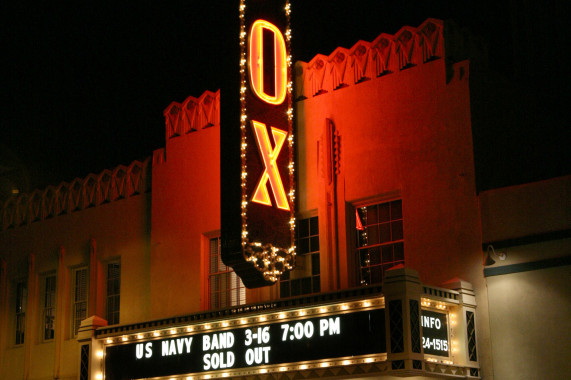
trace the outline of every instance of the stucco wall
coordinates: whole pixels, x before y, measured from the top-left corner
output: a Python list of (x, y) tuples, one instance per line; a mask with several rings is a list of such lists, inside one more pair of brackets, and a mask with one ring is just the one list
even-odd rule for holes
[(153, 166), (152, 238), (151, 271), (151, 319), (160, 318), (200, 311), (205, 286), (202, 253), (208, 246), (202, 247), (204, 234), (213, 233), (220, 230), (220, 126), (213, 126), (188, 134), (167, 140), (165, 151), (166, 159), (163, 163)]
[(567, 229), (571, 229), (571, 176), (564, 176), (548, 180), (486, 191), (481, 193), (480, 198), (482, 213), (482, 221), (483, 241), (485, 242), (517, 238), (528, 235), (534, 235)]
[[(5, 326), (2, 349), (4, 353), (0, 370), (0, 379), (22, 378), (24, 370), (28, 371), (30, 378), (44, 378), (48, 373), (62, 378), (78, 376), (79, 348), (71, 333), (71, 309), (73, 280), (70, 273), (75, 266), (90, 264), (90, 241), (94, 239), (96, 246), (97, 281), (88, 285), (95, 288), (96, 300), (90, 300), (88, 315), (99, 315), (105, 319), (105, 262), (120, 259), (122, 268), (121, 275), (121, 323), (132, 323), (148, 318), (149, 274), (149, 218), (150, 194), (140, 194), (124, 199), (100, 205), (0, 232), (0, 245), (7, 268), (7, 283), (8, 301), (3, 311)], [(42, 342), (40, 317), (42, 297), (40, 280), (45, 273), (57, 274), (58, 268), (58, 254), (63, 247), (64, 254), (63, 265), (64, 283), (58, 283), (58, 294), (64, 294), (63, 307), (56, 310), (56, 319), (60, 320), (64, 331), (59, 331), (54, 340)], [(31, 320), (31, 329), (26, 329), (24, 345), (15, 346), (14, 329), (15, 287), (17, 281), (27, 280), (29, 255), (34, 256), (34, 287), (28, 290), (28, 298), (32, 300), (33, 308), (26, 311), (26, 317)], [(26, 350), (30, 353), (26, 359)], [(57, 343), (61, 347), (58, 352)]]
[[(353, 257), (355, 244), (354, 221), (354, 206), (400, 198), (403, 206), (405, 253), (405, 265), (418, 270), (423, 283), (439, 285), (456, 276), (473, 283), (478, 303), (478, 344), (484, 375), (488, 375), (491, 368), (491, 357), (489, 346), (486, 287), (482, 273), (482, 261), (479, 203), (476, 193), (471, 130), (468, 62), (461, 62), (450, 67), (452, 74), (447, 80), (445, 61), (440, 59), (309, 98), (297, 103), (297, 127), (299, 151), (299, 192), (300, 211), (319, 209), (320, 223), (320, 234), (326, 234), (328, 216), (323, 206), (326, 192), (322, 180), (323, 162), (317, 144), (323, 138), (326, 119), (331, 119), (340, 135), (340, 171), (337, 185), (340, 207), (338, 224), (341, 245), (339, 250), (341, 279), (342, 286), (355, 286)], [(322, 270), (327, 271), (328, 266), (325, 257), (328, 247), (321, 244)], [(322, 283), (322, 289), (328, 289), (326, 272)]]
[(568, 283), (571, 276), (571, 266), (560, 267), (487, 278), (489, 294), (490, 321), (495, 379), (565, 379), (571, 372), (571, 350), (569, 342), (571, 338), (571, 321), (569, 317), (571, 310), (571, 288)]
[(569, 255), (571, 244), (569, 233), (571, 226), (571, 175), (543, 181), (485, 191), (480, 195), (483, 241), (495, 247), (495, 252), (507, 255), (503, 261), (491, 254), (495, 262), (486, 268), (489, 274), (486, 280), (488, 288), (494, 374), (496, 379), (565, 379), (571, 371), (571, 366), (567, 358), (571, 356), (571, 325), (568, 316), (571, 311), (571, 297)]

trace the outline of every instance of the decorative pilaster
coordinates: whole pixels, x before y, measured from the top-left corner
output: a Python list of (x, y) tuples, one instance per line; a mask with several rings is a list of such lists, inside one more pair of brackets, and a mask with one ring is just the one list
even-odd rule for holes
[(89, 284), (88, 309), (88, 315), (93, 315), (97, 314), (97, 286), (98, 288), (97, 279), (98, 264), (97, 255), (97, 246), (95, 238), (91, 238), (89, 242), (90, 257), (89, 268), (90, 273)]
[(327, 271), (322, 274), (326, 282), (326, 288), (330, 291), (339, 289), (341, 281), (340, 270), (346, 270), (346, 264), (342, 265), (342, 256), (346, 259), (346, 249), (341, 248), (343, 243), (345, 243), (345, 239), (340, 238), (345, 235), (345, 230), (341, 231), (340, 228), (346, 224), (340, 224), (338, 220), (344, 220), (345, 213), (344, 204), (344, 192), (338, 195), (338, 183), (340, 171), (340, 148), (339, 144), (340, 138), (334, 123), (331, 119), (326, 119), (322, 135), (319, 141), (319, 170), (322, 183), (322, 200), (319, 208), (325, 211), (325, 215), (319, 215), (324, 222), (320, 223), (327, 228), (319, 230), (325, 231), (327, 246), (322, 248), (321, 257), (327, 259), (326, 267)]
[(107, 326), (107, 321), (97, 316), (92, 316), (83, 320), (80, 325), (77, 336), (77, 340), (79, 344), (80, 355), (79, 356), (79, 367), (78, 380), (93, 380), (98, 378), (98, 374), (102, 373), (102, 368), (100, 368), (100, 361), (98, 358), (98, 352), (103, 350), (101, 342), (95, 339), (95, 331), (100, 327)]
[(421, 343), (420, 316), (420, 299), (422, 292), (422, 287), (417, 271), (400, 265), (386, 271), (383, 286), (385, 297), (386, 334), (387, 338), (387, 359), (390, 364), (390, 369), (397, 375), (420, 375), (422, 371), (423, 356)]
[(476, 339), (476, 299), (472, 284), (460, 279), (453, 279), (444, 284), (447, 288), (455, 290), (459, 292), (459, 301), (457, 317), (458, 324), (456, 330), (459, 332), (454, 339), (452, 348), (456, 364), (469, 368), (468, 373), (471, 377), (478, 377), (480, 368), (477, 350), (478, 345)]

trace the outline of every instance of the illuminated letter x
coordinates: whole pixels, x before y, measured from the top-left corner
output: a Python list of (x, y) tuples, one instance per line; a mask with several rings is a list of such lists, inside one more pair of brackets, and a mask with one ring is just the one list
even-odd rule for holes
[(283, 210), (290, 210), (289, 206), (278, 169), (276, 163), (278, 157), (281, 149), (286, 139), (287, 132), (271, 127), (271, 131), (275, 144), (273, 151), (271, 145), (265, 124), (252, 120), (252, 124), (256, 137), (256, 141), (264, 163), (265, 169), (257, 185), (251, 201), (261, 204), (271, 206), (271, 203), (266, 184), (268, 180), (276, 201), (276, 207)]

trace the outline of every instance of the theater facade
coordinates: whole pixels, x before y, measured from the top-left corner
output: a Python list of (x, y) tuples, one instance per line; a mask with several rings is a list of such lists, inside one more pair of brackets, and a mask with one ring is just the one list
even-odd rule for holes
[[(223, 103), (220, 90), (172, 103), (164, 110), (166, 145), (146, 160), (9, 199), (0, 208), (0, 378), (5, 379), (272, 379), (409, 377), (420, 378), (559, 378), (569, 371), (569, 274), (571, 177), (476, 193), (472, 131), (470, 62), (449, 60), (443, 21), (430, 18), (417, 27), (405, 26), (394, 35), (384, 34), (294, 65), (286, 55), (289, 42), (287, 19), (283, 30), (270, 22), (253, 27), (256, 15), (246, 15), (242, 30), (249, 39), (252, 30), (273, 43), (273, 50), (286, 49), (281, 75), (278, 64), (272, 89), (253, 82), (249, 56), (242, 68), (246, 100), (240, 99), (242, 124), (237, 119), (239, 188), (231, 189), (221, 172), (227, 158), (221, 144)], [(225, 193), (238, 194), (239, 238), (229, 258), (224, 238)], [(252, 117), (248, 96), (279, 102), (280, 79), (286, 83), (281, 118), (264, 109)], [(281, 209), (286, 215), (268, 219), (263, 207)], [(243, 238), (257, 234), (263, 243)], [(547, 354), (537, 348), (542, 344), (551, 348)], [(245, 151), (244, 143), (255, 149), (253, 155)], [(249, 54), (247, 38), (241, 53)]]

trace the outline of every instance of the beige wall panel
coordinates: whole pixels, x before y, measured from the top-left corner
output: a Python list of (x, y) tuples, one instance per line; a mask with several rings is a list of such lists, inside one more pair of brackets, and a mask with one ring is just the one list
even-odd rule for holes
[(571, 371), (571, 316), (571, 266), (563, 266), (555, 268), (489, 277), (487, 278), (489, 301), (491, 336), (495, 379), (517, 380), (534, 379), (567, 379)]

